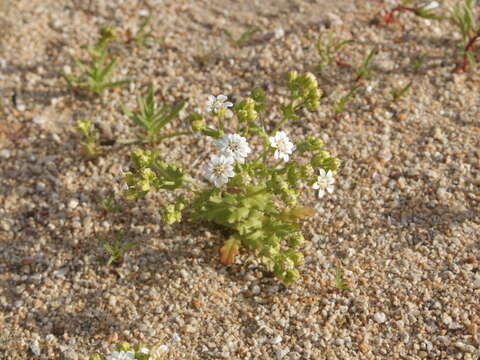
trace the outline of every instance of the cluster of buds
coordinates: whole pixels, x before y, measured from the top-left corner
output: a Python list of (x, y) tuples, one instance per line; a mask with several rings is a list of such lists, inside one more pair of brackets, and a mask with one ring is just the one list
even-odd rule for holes
[(309, 111), (314, 111), (318, 109), (320, 105), (321, 92), (318, 87), (318, 83), (315, 76), (309, 72), (300, 75), (295, 71), (288, 73), (287, 87), (291, 92), (293, 100), (297, 99), (301, 100), (301, 104)]

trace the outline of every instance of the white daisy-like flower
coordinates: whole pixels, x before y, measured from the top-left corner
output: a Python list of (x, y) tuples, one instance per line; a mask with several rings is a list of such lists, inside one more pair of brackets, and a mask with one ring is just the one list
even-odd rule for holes
[(213, 183), (216, 187), (220, 187), (227, 183), (230, 177), (233, 177), (235, 174), (233, 169), (234, 159), (223, 155), (213, 156), (205, 167), (206, 177), (209, 181)]
[(154, 360), (158, 360), (162, 359), (162, 357), (168, 350), (168, 346), (166, 345), (163, 345), (153, 348), (150, 354), (150, 359)]
[(289, 160), (289, 156), (291, 155), (295, 148), (294, 144), (290, 141), (286, 133), (282, 131), (278, 131), (273, 137), (269, 137), (270, 145), (276, 149), (274, 156), (275, 159), (281, 159), (286, 162)]
[(334, 189), (334, 185), (335, 181), (332, 171), (330, 169), (327, 173), (324, 169), (320, 169), (320, 174), (317, 178), (317, 181), (312, 185), (313, 189), (318, 190), (318, 194), (319, 198), (322, 198), (325, 194), (325, 192), (332, 193)]
[(135, 360), (135, 355), (134, 351), (116, 351), (106, 358), (106, 360)]
[(232, 157), (236, 161), (243, 164), (246, 158), (251, 151), (251, 149), (248, 144), (245, 138), (237, 134), (226, 134), (220, 139), (215, 142), (220, 151), (222, 155), (228, 157)]
[(227, 101), (227, 96), (221, 94), (217, 96), (209, 95), (206, 103), (206, 107), (205, 112), (208, 113), (218, 114), (222, 109), (228, 113), (230, 112), (229, 108), (233, 106), (232, 102)]

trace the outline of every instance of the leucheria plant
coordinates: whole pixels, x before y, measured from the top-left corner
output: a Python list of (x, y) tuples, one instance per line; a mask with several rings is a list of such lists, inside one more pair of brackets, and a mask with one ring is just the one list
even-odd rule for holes
[(319, 108), (320, 91), (315, 77), (312, 73), (299, 74), (291, 71), (287, 81), (290, 97), (288, 104), (282, 107), (283, 118), (271, 129), (264, 120), (265, 96), (261, 89), (254, 89), (250, 95), (233, 106), (224, 95), (209, 96), (204, 116), (194, 112), (189, 116), (192, 131), (212, 138), (217, 148), (217, 154), (212, 154), (204, 169), (204, 175), (209, 184), (194, 180), (177, 164), (165, 162), (155, 151), (133, 150), (131, 171), (126, 174), (127, 198), (134, 199), (143, 197), (151, 190), (175, 191), (176, 201), (163, 205), (162, 215), (165, 223), (170, 224), (181, 221), (183, 216), (195, 221), (207, 221), (225, 227), (230, 235), (220, 250), (220, 259), (223, 264), (232, 264), (241, 247), (254, 252), (279, 280), (288, 285), (300, 277), (297, 267), (303, 262), (303, 255), (298, 249), (304, 240), (301, 230), (301, 220), (314, 214), (314, 209), (299, 203), (300, 191), (311, 189), (317, 190), (320, 197), (333, 191), (334, 177), (341, 162), (325, 151), (321, 139), (311, 136), (292, 142), (282, 127), (290, 120), (299, 119), (302, 110), (313, 112)]

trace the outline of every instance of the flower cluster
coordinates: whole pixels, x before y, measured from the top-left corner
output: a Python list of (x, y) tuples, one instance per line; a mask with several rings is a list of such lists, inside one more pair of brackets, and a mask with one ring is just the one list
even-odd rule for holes
[(212, 138), (216, 150), (202, 170), (209, 185), (191, 178), (179, 166), (162, 161), (160, 155), (151, 151), (137, 150), (133, 152), (131, 170), (126, 176), (129, 198), (143, 197), (151, 190), (176, 190), (175, 201), (163, 205), (162, 215), (165, 222), (169, 225), (179, 221), (185, 216), (194, 221), (205, 221), (215, 223), (227, 229), (230, 235), (220, 250), (220, 259), (223, 264), (232, 264), (242, 248), (255, 253), (264, 264), (282, 283), (289, 284), (300, 277), (297, 267), (303, 262), (303, 255), (298, 249), (305, 240), (301, 232), (301, 220), (316, 213), (313, 207), (299, 205), (299, 194), (306, 189), (316, 190), (320, 199), (327, 193), (332, 193), (335, 181), (334, 176), (340, 165), (339, 161), (323, 149), (324, 143), (316, 137), (309, 137), (296, 141), (292, 140), (282, 128), (287, 121), (299, 118), (302, 110), (315, 111), (319, 106), (320, 91), (314, 75), (309, 73), (304, 74), (290, 73), (287, 85), (290, 91), (290, 102), (282, 108), (283, 117), (275, 124), (267, 124), (265, 119), (266, 97), (262, 90), (257, 88), (234, 106), (225, 95), (209, 96), (204, 114), (192, 113), (189, 117), (192, 132)]
[(165, 355), (168, 351), (168, 347), (165, 345), (157, 346), (150, 349), (146, 346), (141, 344), (135, 347), (131, 346), (128, 342), (124, 342), (119, 345), (116, 351), (113, 351), (111, 355), (104, 357), (98, 354), (91, 356), (89, 360), (163, 360)]

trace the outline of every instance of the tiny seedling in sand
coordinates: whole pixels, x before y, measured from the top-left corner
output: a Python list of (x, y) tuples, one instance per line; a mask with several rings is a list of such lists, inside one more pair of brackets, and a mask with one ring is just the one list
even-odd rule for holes
[(341, 113), (344, 112), (346, 106), (349, 101), (351, 100), (355, 93), (359, 88), (358, 86), (353, 88), (347, 93), (347, 94), (340, 98), (334, 106), (333, 112), (337, 115)]
[(473, 67), (475, 64), (475, 44), (480, 37), (480, 26), (477, 22), (477, 15), (473, 7), (476, 3), (472, 0), (464, 0), (463, 5), (458, 5), (451, 10), (451, 20), (457, 27), (462, 37), (462, 45), (463, 61), (455, 67), (454, 72), (465, 72), (469, 66)]
[(337, 41), (333, 39), (332, 33), (331, 32), (325, 40), (321, 35), (316, 43), (317, 52), (320, 58), (320, 62), (317, 68), (317, 72), (321, 73), (327, 69), (333, 62), (336, 62), (338, 66), (348, 67), (349, 65), (342, 62), (342, 61), (338, 54), (343, 47), (348, 44), (354, 40), (349, 40)]
[(99, 198), (97, 201), (98, 206), (103, 210), (105, 214), (110, 213), (118, 212), (122, 210), (123, 210), (123, 206), (118, 203), (115, 199), (113, 192), (102, 198)]
[(229, 31), (225, 29), (223, 32), (228, 38), (234, 46), (239, 48), (243, 46), (248, 40), (252, 38), (253, 35), (259, 31), (259, 28), (254, 27), (252, 28), (247, 30), (241, 34), (239, 38), (235, 39), (232, 33)]
[(396, 21), (395, 13), (406, 12), (412, 13), (416, 16), (427, 19), (439, 20), (442, 18), (435, 15), (434, 10), (438, 8), (440, 4), (436, 1), (427, 2), (422, 2), (419, 4), (414, 4), (419, 2), (415, 0), (404, 0), (398, 5), (393, 8), (384, 14), (383, 18), (386, 24), (392, 23)]
[(124, 114), (137, 125), (141, 127), (143, 131), (138, 140), (132, 142), (140, 142), (155, 143), (160, 141), (163, 139), (183, 135), (191, 133), (189, 132), (174, 132), (166, 134), (160, 134), (161, 130), (171, 121), (176, 117), (186, 104), (186, 100), (174, 105), (168, 105), (158, 106), (155, 100), (155, 92), (152, 84), (150, 85), (145, 96), (138, 96), (137, 101), (138, 110), (132, 113), (123, 106), (121, 107)]
[(97, 133), (94, 129), (93, 125), (89, 119), (85, 119), (83, 120), (78, 120), (76, 128), (80, 134), (82, 138), (81, 145), (82, 145), (82, 149), (84, 153), (87, 157), (91, 159), (97, 157), (100, 153), (100, 152), (97, 146)]
[(367, 79), (371, 78), (374, 74), (374, 70), (372, 64), (371, 66), (371, 61), (372, 61), (374, 57), (378, 52), (376, 48), (374, 48), (365, 56), (360, 65), (356, 68), (356, 72), (357, 76), (356, 75), (355, 81), (358, 81), (362, 79)]
[(67, 83), (69, 87), (84, 89), (97, 96), (101, 96), (106, 89), (123, 85), (128, 80), (110, 81), (117, 62), (117, 58), (111, 58), (109, 54), (108, 47), (109, 42), (115, 37), (113, 30), (108, 27), (100, 29), (100, 38), (95, 46), (86, 48), (90, 56), (89, 64), (85, 64), (76, 59), (73, 60), (82, 74), (78, 77), (63, 73), (61, 74)]
[(121, 237), (122, 236), (120, 231), (116, 231), (112, 240), (107, 239), (107, 238), (102, 236), (98, 236), (102, 245), (109, 256), (107, 263), (107, 266), (110, 266), (112, 264), (120, 264), (123, 262), (123, 258), (126, 251), (133, 247), (136, 243), (135, 241), (129, 242), (125, 244), (122, 244)]
[(343, 275), (343, 271), (340, 264), (341, 263), (337, 263), (336, 268), (334, 284), (335, 289), (339, 291), (348, 290), (350, 290), (350, 285), (348, 281), (344, 279)]
[(391, 93), (393, 102), (396, 102), (402, 97), (406, 94), (413, 84), (413, 82), (409, 82), (408, 84), (403, 87), (399, 88), (393, 89)]

